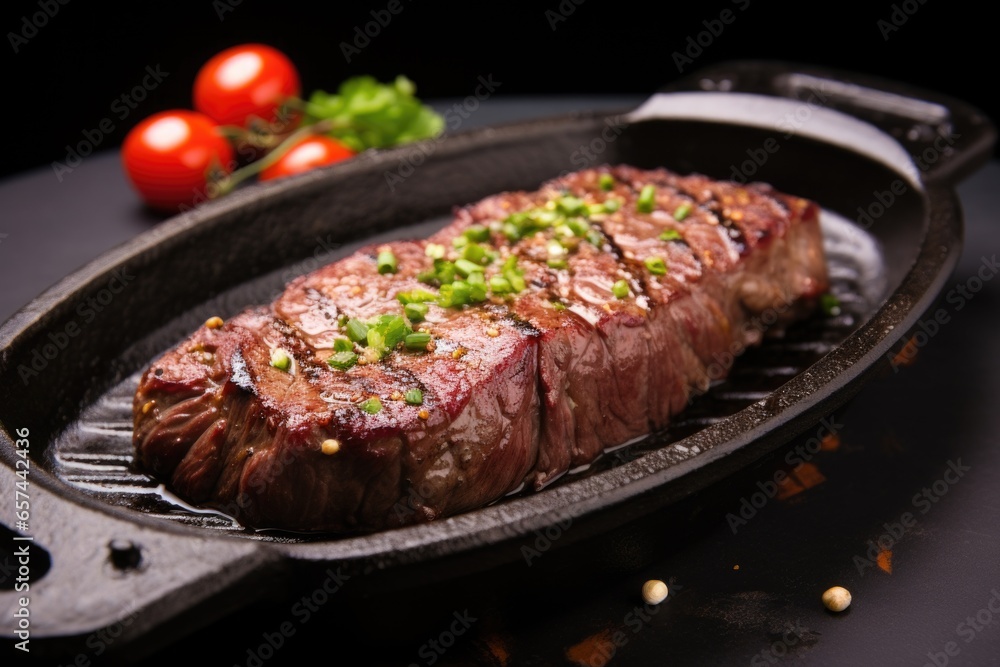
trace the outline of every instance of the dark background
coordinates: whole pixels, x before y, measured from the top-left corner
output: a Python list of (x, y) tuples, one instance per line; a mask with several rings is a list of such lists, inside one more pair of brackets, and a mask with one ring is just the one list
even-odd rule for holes
[[(874, 2), (861, 9), (830, 3), (802, 3), (794, 8), (753, 0), (663, 4), (658, 16), (645, 4), (606, 0), (554, 0), (529, 4), (399, 1), (403, 8), (348, 64), (341, 50), (388, 0), (300, 5), (249, 0), (206, 0), (186, 3), (138, 2), (126, 4), (17, 0), (0, 10), (4, 42), (0, 47), (5, 85), (3, 110), (6, 158), (0, 164), (0, 176), (58, 161), (104, 118), (110, 118), (116, 129), (102, 140), (101, 149), (119, 145), (129, 128), (156, 111), (191, 105), (191, 84), (200, 65), (220, 49), (244, 42), (264, 42), (285, 51), (300, 68), (305, 93), (318, 88), (332, 90), (346, 77), (368, 73), (385, 81), (402, 72), (416, 82), (422, 98), (463, 97), (475, 91), (478, 76), (491, 74), (501, 85), (496, 95), (599, 93), (648, 93), (698, 68), (735, 58), (782, 59), (872, 73), (947, 93), (978, 105), (995, 119), (1000, 113), (992, 85), (995, 38), (991, 21), (978, 10), (966, 12), (964, 3), (910, 0), (894, 4), (907, 21), (885, 38), (877, 22), (891, 19), (894, 2)], [(170, 75), (123, 121), (110, 109), (114, 100), (142, 82), (146, 66), (158, 66)], [(716, 19), (727, 8), (737, 17), (680, 73), (672, 55), (688, 48), (688, 39), (707, 29), (701, 22)], [(32, 37), (23, 20), (43, 23), (42, 5), (52, 13)], [(551, 23), (561, 7), (566, 20)], [(12, 35), (28, 35), (26, 44)]]

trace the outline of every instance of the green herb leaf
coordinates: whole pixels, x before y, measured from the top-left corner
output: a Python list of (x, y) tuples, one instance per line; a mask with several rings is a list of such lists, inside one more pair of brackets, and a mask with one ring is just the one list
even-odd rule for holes
[(373, 397), (359, 404), (359, 407), (365, 412), (371, 415), (379, 413), (382, 409), (382, 405), (380, 399), (377, 397)]
[(347, 371), (357, 363), (358, 355), (351, 351), (341, 351), (336, 353), (327, 359), (327, 363), (333, 368), (343, 371)]
[(394, 82), (384, 84), (369, 76), (360, 76), (345, 80), (334, 95), (320, 90), (313, 93), (305, 105), (306, 116), (303, 124), (313, 124), (322, 120), (329, 121), (333, 127), (330, 134), (358, 152), (371, 148), (382, 148), (437, 136), (443, 131), (445, 124), (443, 117), (414, 97), (415, 85), (404, 76), (398, 76)]
[(406, 390), (404, 397), (407, 404), (414, 405), (422, 405), (423, 401), (423, 394), (421, 390), (417, 388)]
[(625, 299), (629, 294), (630, 289), (626, 280), (620, 278), (612, 287), (612, 291), (614, 296), (619, 299)]

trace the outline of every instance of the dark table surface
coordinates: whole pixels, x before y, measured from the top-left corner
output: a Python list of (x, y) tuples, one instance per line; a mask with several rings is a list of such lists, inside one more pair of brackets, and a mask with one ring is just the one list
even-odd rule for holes
[[(303, 591), (292, 588), (234, 613), (161, 650), (148, 664), (176, 664), (196, 652), (211, 665), (299, 664), (322, 656), (339, 664), (636, 665), (663, 664), (772, 664), (795, 661), (818, 665), (1000, 665), (1000, 351), (1000, 280), (972, 280), (991, 276), (1000, 241), (1000, 163), (992, 162), (958, 187), (967, 225), (964, 253), (946, 291), (961, 285), (981, 288), (959, 308), (945, 301), (951, 319), (920, 347), (912, 363), (881, 374), (835, 417), (838, 432), (799, 474), (802, 485), (789, 487), (736, 522), (742, 507), (773, 479), (787, 453), (821, 431), (820, 425), (749, 470), (647, 520), (640, 529), (616, 537), (631, 556), (613, 564), (593, 562), (592, 573), (531, 583), (531, 591), (491, 589), (487, 572), (479, 583), (413, 592), (415, 596), (440, 596), (456, 614), (432, 612), (426, 626), (440, 630), (411, 636), (396, 629), (413, 625), (397, 615), (420, 613), (421, 599), (366, 598), (364, 592), (323, 608), (315, 620), (279, 642), (274, 635)], [(42, 169), (0, 182), (0, 322), (58, 280), (108, 249), (155, 226), (159, 219), (144, 211), (124, 181), (115, 152), (93, 155), (59, 182), (51, 170)], [(575, 110), (632, 108), (641, 97), (488, 100), (465, 127), (472, 127)], [(674, 580), (674, 595), (659, 608), (643, 609), (639, 591), (644, 580)], [(847, 586), (855, 600), (847, 612), (835, 615), (823, 610), (820, 594), (831, 585)], [(105, 659), (88, 654), (90, 665)]]

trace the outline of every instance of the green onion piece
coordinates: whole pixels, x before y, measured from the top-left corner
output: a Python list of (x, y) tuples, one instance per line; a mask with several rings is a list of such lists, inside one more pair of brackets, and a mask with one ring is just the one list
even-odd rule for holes
[(595, 230), (591, 230), (591, 231), (587, 233), (587, 240), (593, 245), (598, 248), (603, 247), (603, 237), (600, 233)]
[[(373, 327), (368, 330), (367, 337), (367, 346), (375, 356), (375, 358), (379, 360), (388, 352), (389, 348), (386, 343), (385, 334), (376, 327)], [(368, 359), (372, 360), (370, 354)]]
[(428, 311), (428, 306), (424, 303), (408, 303), (404, 305), (404, 314), (413, 322), (419, 322), (424, 320)]
[(423, 405), (423, 394), (421, 390), (417, 388), (406, 390), (404, 397), (407, 404), (414, 405)]
[(473, 242), (466, 245), (462, 253), (462, 258), (480, 265), (489, 263), (490, 259), (486, 249), (477, 243)]
[(475, 224), (466, 229), (463, 234), (468, 240), (480, 243), (488, 242), (490, 239), (490, 230), (486, 227), (481, 225)]
[(483, 270), (483, 267), (475, 262), (463, 258), (457, 260), (455, 263), (455, 267), (458, 273), (463, 277), (467, 278), (470, 274), (479, 272), (480, 274)]
[(614, 177), (610, 174), (604, 173), (599, 178), (599, 185), (602, 191), (609, 191), (613, 189), (615, 182)]
[(487, 287), (485, 279), (481, 272), (477, 272), (469, 275), (466, 282), (469, 286), (469, 298), (470, 302), (477, 303), (484, 301), (487, 297)]
[(566, 306), (563, 303), (555, 301), (551, 301), (553, 302), (550, 302), (554, 310), (561, 311), (566, 310)]
[(551, 239), (547, 244), (547, 249), (549, 257), (555, 259), (564, 256), (567, 252), (566, 248), (556, 239)]
[(351, 341), (361, 343), (366, 341), (369, 327), (363, 322), (355, 318), (351, 318), (346, 325), (346, 332)]
[(438, 304), (444, 307), (456, 307), (470, 303), (470, 288), (467, 282), (461, 281), (456, 281), (451, 283), (441, 286)]
[(404, 340), (405, 336), (412, 332), (403, 316), (397, 315), (381, 315), (375, 328), (384, 338), (384, 343), (388, 351), (391, 350), (398, 344)]
[(691, 205), (688, 203), (683, 203), (678, 206), (674, 211), (673, 216), (675, 220), (680, 221), (684, 220), (690, 213), (692, 209)]
[(433, 259), (443, 259), (446, 253), (446, 249), (444, 245), (432, 243), (428, 243), (425, 249), (425, 255)]
[(839, 299), (831, 293), (825, 293), (820, 298), (820, 306), (826, 316), (836, 316), (840, 314), (841, 310), (841, 305)]
[(342, 328), (345, 326), (349, 319), (347, 315), (341, 314), (338, 318), (338, 326)]
[(347, 371), (357, 363), (358, 355), (351, 351), (341, 351), (336, 353), (327, 359), (327, 363), (333, 368), (343, 371)]
[(523, 277), (523, 271), (517, 267), (517, 257), (511, 254), (504, 263), (503, 272), (503, 277), (509, 281), (514, 292), (519, 293), (526, 288), (526, 283)]
[(612, 198), (607, 198), (603, 203), (604, 210), (609, 213), (612, 213), (616, 211), (620, 208), (622, 202), (620, 199)]
[(452, 244), (455, 249), (459, 249), (465, 246), (469, 241), (468, 237), (462, 236), (458, 236), (453, 239)]
[(660, 257), (649, 257), (644, 260), (645, 267), (654, 275), (665, 275), (667, 271), (665, 260)]
[(521, 235), (520, 228), (512, 222), (504, 222), (502, 228), (502, 232), (509, 241), (516, 241), (520, 239)]
[(381, 251), (377, 257), (377, 266), (379, 274), (396, 273), (397, 269), (397, 261), (395, 255), (390, 251)]
[(663, 232), (659, 235), (659, 239), (665, 241), (675, 241), (682, 240), (680, 233), (674, 229), (668, 229)]
[(586, 204), (580, 199), (576, 197), (567, 195), (559, 198), (555, 202), (557, 211), (567, 216), (580, 216), (587, 215), (588, 212)]
[(653, 211), (656, 191), (654, 185), (647, 185), (642, 188), (636, 204), (637, 211), (641, 213), (649, 213)]
[(550, 268), (557, 269), (563, 269), (567, 268), (567, 263), (565, 259), (547, 259), (547, 264)]
[(437, 295), (426, 290), (419, 289), (397, 293), (396, 298), (404, 305), (408, 304), (419, 303), (432, 302), (437, 299)]
[(433, 285), (439, 284), (438, 278), (436, 272), (432, 270), (428, 270), (419, 273), (416, 277), (421, 282), (426, 284)]
[(406, 349), (414, 351), (425, 351), (432, 338), (431, 334), (424, 332), (417, 332), (406, 335), (404, 342)]
[(573, 218), (567, 221), (567, 225), (576, 237), (584, 237), (590, 230), (590, 224), (585, 220), (578, 218)]
[(441, 259), (443, 260), (435, 260), (434, 264), (437, 280), (441, 284), (450, 283), (454, 281), (457, 273), (455, 264), (449, 261)]
[(334, 342), (334, 348), (335, 352), (348, 352), (353, 351), (353, 342), (345, 338), (337, 338)]
[(513, 289), (510, 281), (506, 278), (499, 275), (493, 275), (489, 281), (489, 286), (493, 294), (497, 295), (510, 293)]
[(282, 371), (288, 371), (292, 362), (292, 357), (287, 351), (281, 348), (272, 349), (270, 356), (270, 365)]
[(626, 280), (620, 278), (612, 287), (612, 291), (614, 296), (619, 299), (625, 299), (629, 294), (630, 289)]
[(374, 415), (378, 413), (382, 410), (382, 404), (378, 397), (373, 397), (359, 404), (359, 406), (362, 410), (371, 415)]

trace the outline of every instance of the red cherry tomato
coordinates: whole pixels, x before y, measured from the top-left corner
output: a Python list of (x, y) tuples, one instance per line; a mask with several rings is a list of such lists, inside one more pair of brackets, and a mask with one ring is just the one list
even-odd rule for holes
[(206, 199), (208, 179), (212, 170), (228, 174), (234, 166), (232, 146), (220, 133), (212, 120), (199, 113), (183, 110), (173, 110), (156, 114), (142, 121), (127, 135), (122, 148), (122, 157), (125, 171), (132, 184), (150, 206), (165, 210), (177, 210), (182, 207)]
[(298, 72), (286, 55), (271, 47), (259, 44), (245, 44), (225, 50), (213, 57), (199, 71), (194, 82), (194, 105), (196, 109), (223, 125), (246, 126), (251, 118), (259, 118), (271, 125), (272, 132), (278, 134), (291, 128), (298, 119), (291, 117), (279, 118), (279, 108), (286, 98), (300, 96), (300, 82)]
[(259, 175), (259, 180), (271, 180), (288, 176), (306, 171), (316, 167), (335, 163), (354, 156), (355, 152), (335, 139), (321, 135), (315, 135), (302, 140), (285, 153), (273, 164), (264, 169)]

